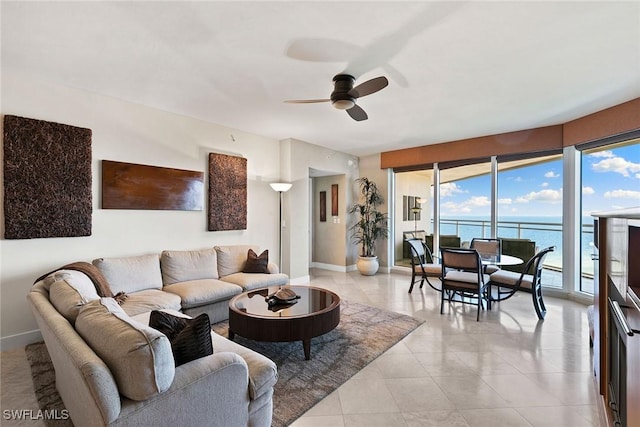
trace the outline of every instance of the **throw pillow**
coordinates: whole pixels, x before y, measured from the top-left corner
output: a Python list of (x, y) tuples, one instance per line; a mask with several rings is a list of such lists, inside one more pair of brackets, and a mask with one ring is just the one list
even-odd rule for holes
[(238, 273), (242, 271), (246, 262), (247, 254), (248, 249), (253, 249), (254, 252), (260, 249), (254, 245), (228, 245), (226, 246), (215, 246), (214, 248), (217, 254), (218, 270), (219, 277), (224, 277), (233, 274)]
[(74, 324), (81, 308), (89, 302), (100, 298), (90, 278), (81, 272), (72, 270), (59, 270), (45, 279), (45, 285), (49, 285), (49, 297), (51, 302), (58, 311), (72, 324)]
[(269, 273), (268, 266), (269, 261), (268, 254), (268, 250), (263, 251), (259, 256), (251, 249), (249, 249), (245, 266), (243, 270), (244, 273)]
[(161, 332), (169, 338), (175, 362), (176, 367), (189, 362), (193, 360), (213, 354), (213, 350), (210, 321), (208, 315), (204, 313), (194, 318), (186, 318), (175, 316), (165, 312), (154, 310), (150, 314), (149, 326)]
[(80, 309), (75, 325), (77, 332), (104, 362), (112, 373), (122, 395), (137, 401), (143, 401), (168, 390), (174, 380), (175, 368), (170, 342), (167, 337), (158, 331), (129, 317), (113, 298), (104, 298), (89, 302)]

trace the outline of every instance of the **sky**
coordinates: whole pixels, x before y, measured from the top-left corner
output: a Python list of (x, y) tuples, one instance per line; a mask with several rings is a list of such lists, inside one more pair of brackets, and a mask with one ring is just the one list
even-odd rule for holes
[[(625, 207), (640, 206), (640, 143), (582, 155), (582, 212), (585, 217), (596, 211), (616, 209)], [(505, 171), (498, 173), (498, 216), (562, 216), (562, 159), (549, 162)], [(490, 205), (491, 191), (489, 174), (478, 177), (442, 184), (440, 188), (441, 198), (441, 217), (476, 216), (490, 217)]]

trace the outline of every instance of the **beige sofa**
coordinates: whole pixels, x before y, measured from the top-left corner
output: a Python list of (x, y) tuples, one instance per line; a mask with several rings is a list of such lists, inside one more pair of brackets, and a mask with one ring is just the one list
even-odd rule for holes
[(120, 306), (111, 298), (100, 298), (88, 276), (76, 270), (58, 270), (35, 284), (27, 298), (41, 331), (56, 372), (56, 386), (75, 425), (139, 426), (143, 425), (166, 426), (271, 426), (273, 387), (277, 380), (277, 368), (271, 360), (212, 332), (213, 354), (175, 367), (168, 337), (148, 326), (151, 310), (162, 310), (177, 316), (188, 317), (207, 312), (213, 324), (228, 317), (228, 299), (246, 290), (287, 283), (287, 276), (277, 273), (277, 267), (270, 265), (271, 273), (241, 273), (249, 246), (236, 245), (192, 251), (165, 251), (161, 254), (122, 258), (99, 258), (93, 262), (106, 278), (114, 294), (123, 290), (129, 298)]

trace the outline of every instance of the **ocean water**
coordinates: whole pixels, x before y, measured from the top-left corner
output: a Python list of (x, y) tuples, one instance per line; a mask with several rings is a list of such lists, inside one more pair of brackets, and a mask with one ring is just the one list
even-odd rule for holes
[[(504, 216), (498, 218), (498, 237), (530, 239), (535, 242), (537, 247), (541, 249), (551, 246), (555, 246), (556, 250), (548, 255), (545, 261), (545, 265), (562, 269), (562, 217), (554, 216)], [(491, 233), (490, 221), (489, 217), (471, 216), (461, 216), (459, 217), (441, 217), (440, 234), (456, 234), (460, 236), (462, 241), (470, 241), (475, 237), (490, 237)], [(582, 263), (582, 269), (584, 273), (593, 274), (593, 263), (591, 256), (594, 251), (593, 217), (584, 217), (581, 243)]]

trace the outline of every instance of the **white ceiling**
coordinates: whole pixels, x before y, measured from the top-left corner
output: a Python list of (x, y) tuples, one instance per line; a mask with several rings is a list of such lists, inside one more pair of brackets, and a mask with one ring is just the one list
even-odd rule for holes
[[(640, 96), (640, 2), (399, 2), (10, 2), (2, 0), (2, 68), (59, 83), (278, 139), (294, 138), (357, 155), (562, 123)], [(370, 116), (368, 121), (356, 122), (329, 104), (285, 104), (286, 99), (329, 98), (333, 75), (346, 72), (354, 75), (358, 83), (383, 74), (391, 84), (380, 92), (359, 99), (358, 103)]]

